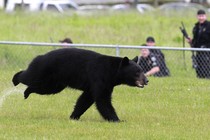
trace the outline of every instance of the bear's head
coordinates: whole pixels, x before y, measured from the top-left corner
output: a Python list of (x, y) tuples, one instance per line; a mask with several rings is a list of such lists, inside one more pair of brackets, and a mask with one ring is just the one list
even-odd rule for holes
[(118, 81), (123, 84), (126, 84), (130, 86), (136, 86), (142, 88), (143, 88), (145, 84), (146, 85), (148, 84), (148, 80), (144, 74), (143, 70), (141, 68), (138, 64), (131, 60), (130, 60), (126, 57), (124, 57), (121, 62), (120, 65), (118, 72)]

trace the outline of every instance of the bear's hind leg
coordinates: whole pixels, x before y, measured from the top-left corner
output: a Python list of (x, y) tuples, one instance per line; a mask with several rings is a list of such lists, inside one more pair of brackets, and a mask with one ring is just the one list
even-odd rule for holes
[(49, 85), (49, 87), (45, 86), (39, 87), (29, 87), (25, 90), (24, 94), (24, 98), (27, 99), (31, 93), (36, 93), (42, 95), (46, 95), (55, 94), (62, 91), (62, 90), (66, 87), (62, 85), (58, 86), (58, 85), (56, 86), (52, 88), (51, 89)]
[(31, 87), (28, 87), (24, 92), (24, 98), (27, 99), (32, 92), (34, 92)]
[(94, 101), (90, 93), (89, 92), (85, 92), (85, 90), (80, 97), (78, 99), (73, 112), (72, 113), (70, 117), (70, 119), (73, 119), (78, 120), (83, 113), (94, 103)]
[(24, 71), (21, 71), (17, 73), (13, 76), (12, 81), (15, 86), (19, 84), (20, 83), (19, 78), (20, 74)]

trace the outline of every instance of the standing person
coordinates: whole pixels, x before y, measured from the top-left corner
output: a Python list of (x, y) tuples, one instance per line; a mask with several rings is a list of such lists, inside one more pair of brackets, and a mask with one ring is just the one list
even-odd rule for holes
[(138, 64), (140, 65), (140, 66), (143, 70), (145, 74), (145, 76), (150, 76), (154, 75), (155, 77), (159, 77), (170, 76), (170, 74), (168, 68), (167, 68), (165, 63), (164, 61), (160, 61), (160, 60), (155, 54), (151, 53), (149, 49), (145, 48), (143, 48), (142, 50), (141, 48), (141, 52), (140, 55), (135, 57), (133, 60), (134, 61)]
[[(191, 39), (192, 38), (187, 39), (188, 43), (190, 43), (192, 47), (197, 48), (210, 48), (210, 23), (208, 20), (207, 22), (207, 17), (205, 11), (203, 10), (198, 10), (197, 13), (197, 20), (198, 20), (193, 29), (193, 38)], [(195, 56), (196, 64), (197, 64), (195, 68), (197, 77), (200, 78), (210, 78), (210, 52), (202, 51), (197, 51)]]

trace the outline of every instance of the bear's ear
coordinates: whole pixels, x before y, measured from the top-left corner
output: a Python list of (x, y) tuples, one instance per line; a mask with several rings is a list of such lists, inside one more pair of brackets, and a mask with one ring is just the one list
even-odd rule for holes
[(118, 72), (125, 66), (129, 65), (129, 61), (128, 57), (124, 57), (124, 59), (123, 57), (119, 65)]
[(131, 60), (135, 62), (137, 63), (138, 60), (138, 56), (135, 57)]
[(129, 60), (128, 57), (124, 57), (121, 62), (121, 66), (124, 66), (129, 64)]

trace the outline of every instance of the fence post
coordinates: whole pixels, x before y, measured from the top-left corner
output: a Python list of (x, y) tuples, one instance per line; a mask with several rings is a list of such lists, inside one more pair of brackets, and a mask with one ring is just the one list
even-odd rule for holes
[(120, 56), (120, 50), (119, 45), (116, 45), (116, 56)]

